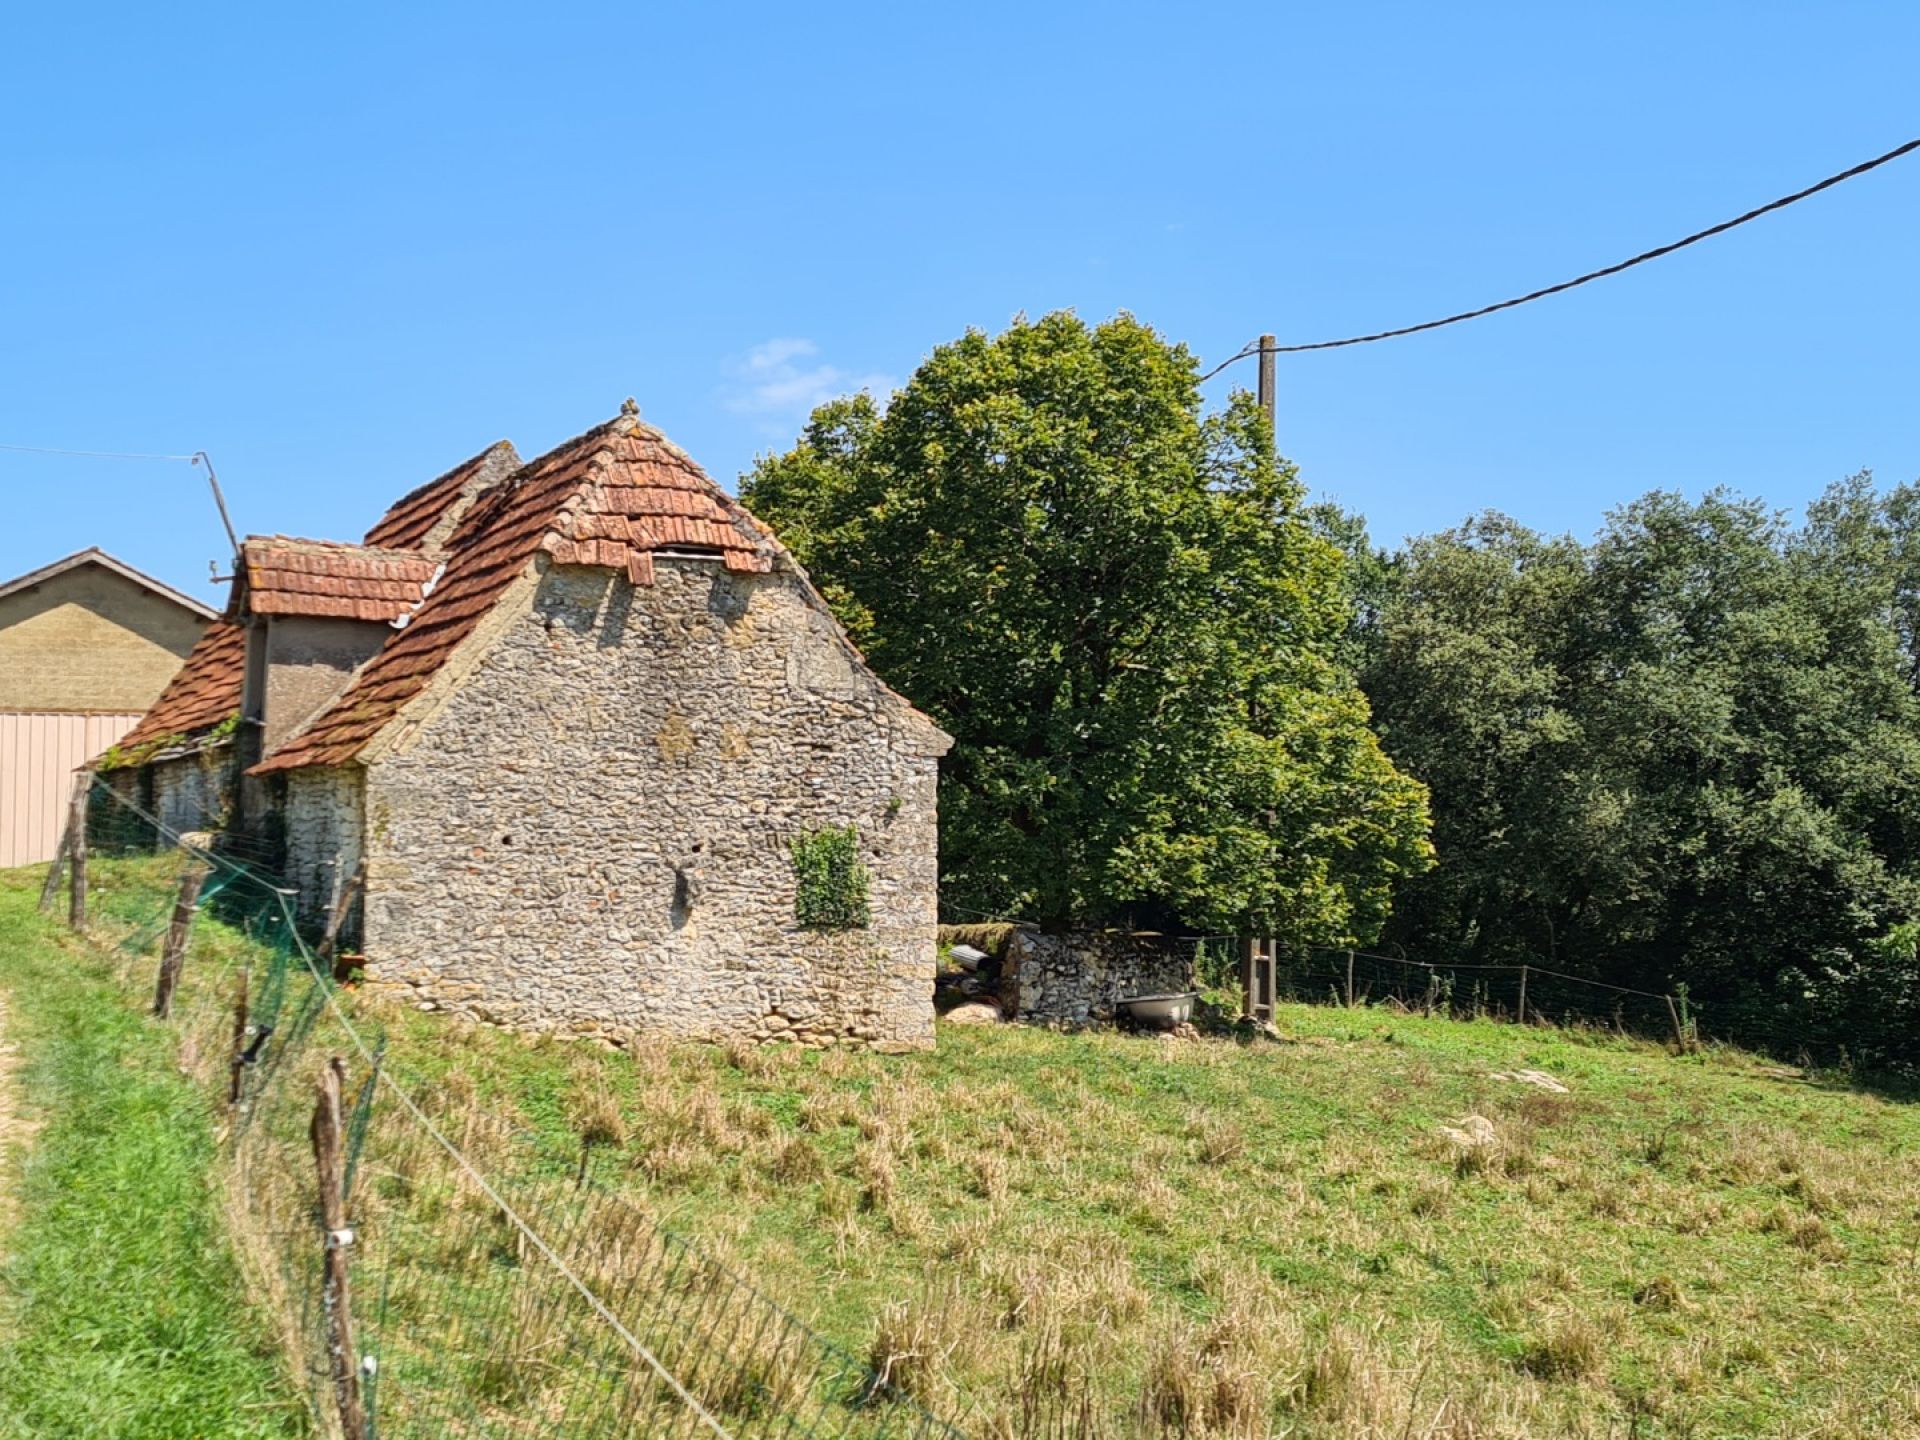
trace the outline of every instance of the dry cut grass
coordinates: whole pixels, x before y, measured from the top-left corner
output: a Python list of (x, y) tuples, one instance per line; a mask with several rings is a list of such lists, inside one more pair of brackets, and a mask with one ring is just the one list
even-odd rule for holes
[[(1184, 1042), (1009, 1028), (944, 1030), (937, 1054), (907, 1057), (642, 1043), (614, 1052), (396, 1014), (402, 1039), (447, 1086), (450, 1118), (477, 1113), (564, 1165), (591, 1148), (594, 1173), (730, 1259), (750, 1279), (867, 1360), (888, 1386), (984, 1436), (1185, 1437), (1920, 1436), (1920, 1349), (1908, 1337), (1920, 1283), (1920, 1116), (1908, 1105), (1718, 1051), (1683, 1057), (1608, 1037), (1302, 1007), (1285, 1014), (1292, 1043)], [(1564, 1096), (1492, 1077), (1519, 1069), (1545, 1069), (1572, 1087)]]

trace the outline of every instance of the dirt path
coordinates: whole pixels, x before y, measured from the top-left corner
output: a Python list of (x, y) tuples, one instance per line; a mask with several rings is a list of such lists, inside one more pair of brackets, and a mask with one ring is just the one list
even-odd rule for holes
[(16, 1168), (15, 1152), (30, 1136), (32, 1127), (21, 1114), (15, 1075), (18, 1065), (17, 1050), (8, 1037), (7, 995), (0, 989), (0, 1256), (5, 1254), (5, 1238), (14, 1218), (13, 1175)]

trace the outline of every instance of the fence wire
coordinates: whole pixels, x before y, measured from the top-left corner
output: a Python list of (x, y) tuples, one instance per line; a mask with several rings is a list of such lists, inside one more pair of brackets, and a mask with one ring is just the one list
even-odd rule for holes
[[(177, 833), (99, 781), (88, 796), (88, 931), (111, 956), (130, 1002), (145, 1003), (183, 872), (205, 869), (196, 924), (172, 1007), (183, 1069), (224, 1111), (230, 1228), (320, 1433), (352, 1440), (416, 1437), (677, 1437), (962, 1440), (957, 1426), (890, 1391), (870, 1369), (690, 1241), (664, 1228), (591, 1171), (592, 1148), (565, 1157), (489, 1112), (470, 1083), (420, 1064), (388, 1032), (377, 1003), (336, 981), (296, 923), (292, 895), (241, 846)], [(332, 1056), (345, 1059), (347, 1209), (352, 1223), (351, 1307), (366, 1436), (342, 1436), (322, 1296), (323, 1236), (309, 1132), (318, 1078)]]
[(1275, 983), (1279, 996), (1301, 1002), (1343, 1005), (1389, 1003), (1411, 1011), (1460, 1019), (1495, 1019), (1578, 1028), (1600, 1028), (1662, 1041), (1693, 1042), (1699, 1026), (1685, 996), (1662, 995), (1580, 977), (1526, 963), (1472, 965), (1432, 963), (1359, 951), (1312, 948), (1276, 956)]

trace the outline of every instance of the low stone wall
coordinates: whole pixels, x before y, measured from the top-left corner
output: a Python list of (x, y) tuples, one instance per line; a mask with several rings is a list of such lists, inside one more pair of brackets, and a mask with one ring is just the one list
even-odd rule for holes
[(1164, 935), (1110, 930), (1076, 930), (1054, 935), (1023, 928), (1009, 940), (1000, 987), (1001, 1004), (1009, 1018), (1077, 1026), (1114, 1019), (1115, 1001), (1122, 997), (1185, 992), (1193, 988), (1193, 944)]

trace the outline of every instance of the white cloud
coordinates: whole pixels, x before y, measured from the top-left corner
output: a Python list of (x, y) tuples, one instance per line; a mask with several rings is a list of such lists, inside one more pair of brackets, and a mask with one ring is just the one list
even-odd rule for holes
[(814, 408), (829, 400), (864, 389), (870, 391), (883, 403), (899, 382), (885, 374), (857, 374), (821, 360), (818, 345), (804, 338), (774, 338), (754, 346), (743, 359), (730, 366), (730, 381), (726, 396), (727, 407), (736, 413), (753, 416), (775, 429), (805, 419)]

